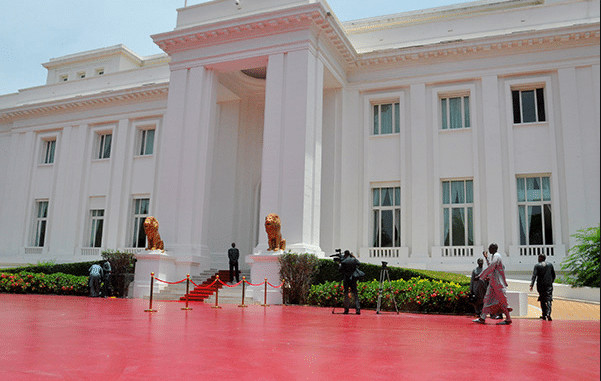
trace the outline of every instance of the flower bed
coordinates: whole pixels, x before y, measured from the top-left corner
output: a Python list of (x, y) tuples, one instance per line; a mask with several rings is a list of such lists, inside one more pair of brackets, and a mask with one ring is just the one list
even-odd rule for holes
[[(394, 280), (390, 282), (385, 282), (381, 302), (381, 310), (394, 310), (393, 297), (396, 301), (399, 310), (404, 311), (433, 313), (443, 313), (464, 314), (473, 312), (473, 308), (469, 303), (469, 286), (457, 284), (457, 283), (423, 279), (414, 277), (408, 280)], [(312, 286), (309, 292), (308, 304), (327, 307), (343, 306), (344, 295), (341, 282), (328, 282)], [(376, 308), (380, 283), (376, 281), (358, 282), (358, 289), (360, 301), (362, 308)]]
[(16, 293), (49, 294), (72, 295), (87, 295), (89, 292), (87, 276), (78, 276), (60, 273), (49, 274), (25, 272), (17, 273), (0, 273), (0, 292), (5, 293)]

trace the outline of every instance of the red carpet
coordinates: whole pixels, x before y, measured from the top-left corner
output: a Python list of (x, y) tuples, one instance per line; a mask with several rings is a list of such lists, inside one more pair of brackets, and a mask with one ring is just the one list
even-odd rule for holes
[(234, 305), (224, 305), (220, 310), (203, 303), (190, 303), (192, 311), (182, 311), (183, 302), (154, 302), (155, 313), (146, 313), (149, 301), (58, 296), (0, 295), (0, 380), (183, 380), (188, 377), (195, 380), (324, 380), (360, 379), (367, 380), (600, 380), (600, 329), (598, 321), (563, 321), (543, 322), (538, 320), (514, 319), (513, 326), (475, 325), (469, 317), (381, 313), (366, 310), (360, 315), (332, 315), (329, 308), (282, 306), (240, 308)]

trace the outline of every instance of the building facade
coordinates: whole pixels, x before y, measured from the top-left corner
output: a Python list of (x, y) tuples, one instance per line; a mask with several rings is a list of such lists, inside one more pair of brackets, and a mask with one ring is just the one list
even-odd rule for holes
[(189, 272), (225, 266), (229, 244), (235, 241), (245, 259), (242, 267), (252, 266), (254, 256), (266, 255), (267, 243), (263, 222), (267, 213), (278, 213), (289, 250), (328, 256), (338, 247), (356, 252), (362, 262), (467, 272), (490, 242), (498, 243), (509, 271), (531, 271), (538, 253), (544, 252), (559, 264), (573, 243), (570, 236), (580, 229), (600, 224), (599, 2), (590, 0), (528, 0), (482, 1), (341, 23), (324, 0), (266, 0), (242, 1), (218, 0), (179, 9), (175, 30), (151, 36), (165, 54), (142, 58), (122, 45), (60, 57), (43, 64), (48, 71), (47, 84), (0, 96), (0, 264), (97, 260), (102, 249), (122, 249), (141, 254), (146, 242), (141, 224), (146, 216), (154, 215), (173, 265), (166, 276), (179, 279)]

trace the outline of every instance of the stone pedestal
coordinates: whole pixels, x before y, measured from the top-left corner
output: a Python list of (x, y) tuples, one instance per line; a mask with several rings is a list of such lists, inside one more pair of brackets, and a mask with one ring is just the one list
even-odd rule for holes
[[(159, 250), (154, 250), (150, 251), (146, 251), (142, 253), (136, 254), (136, 263), (133, 290), (133, 298), (147, 298), (150, 294), (150, 289), (151, 273), (154, 273), (155, 277), (165, 280), (171, 280), (167, 278), (175, 273), (175, 259), (166, 252)], [(165, 287), (164, 283), (154, 281), (154, 293), (158, 292)]]
[[(246, 257), (246, 263), (250, 264), (251, 276), (250, 283), (257, 284), (264, 282), (265, 278), (272, 285), (277, 286), (281, 285), (279, 257), (283, 254), (283, 251), (278, 251), (274, 252), (260, 252)], [(267, 290), (267, 304), (282, 304), (283, 300), (282, 295), (282, 288), (275, 288), (268, 285)], [(264, 303), (265, 291), (264, 285), (259, 286), (249, 286), (247, 295), (257, 302)]]

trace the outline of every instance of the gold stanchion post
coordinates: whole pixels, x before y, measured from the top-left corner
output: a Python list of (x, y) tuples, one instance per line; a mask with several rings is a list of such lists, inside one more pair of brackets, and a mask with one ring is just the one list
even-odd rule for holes
[(191, 275), (187, 274), (186, 292), (185, 299), (185, 307), (182, 307), (181, 310), (191, 310), (193, 309), (188, 307), (189, 299), (189, 290), (190, 276)]
[[(222, 307), (218, 305), (218, 299), (219, 287), (216, 287), (216, 291), (215, 305), (211, 307), (214, 308), (218, 308), (216, 309), (222, 308)], [(216, 282), (219, 282), (219, 275), (217, 275), (216, 278)]]
[(248, 307), (248, 306), (244, 304), (245, 294), (245, 287), (246, 281), (245, 276), (243, 276), (242, 285), (242, 304), (238, 305), (238, 307)]
[(264, 304), (263, 304), (260, 306), (269, 307), (269, 305), (267, 303), (267, 278), (265, 278), (264, 281), (265, 286), (264, 291)]
[(157, 312), (157, 310), (152, 309), (153, 295), (153, 290), (154, 276), (154, 272), (151, 272), (150, 294), (149, 301), (149, 308), (144, 311), (147, 312)]

